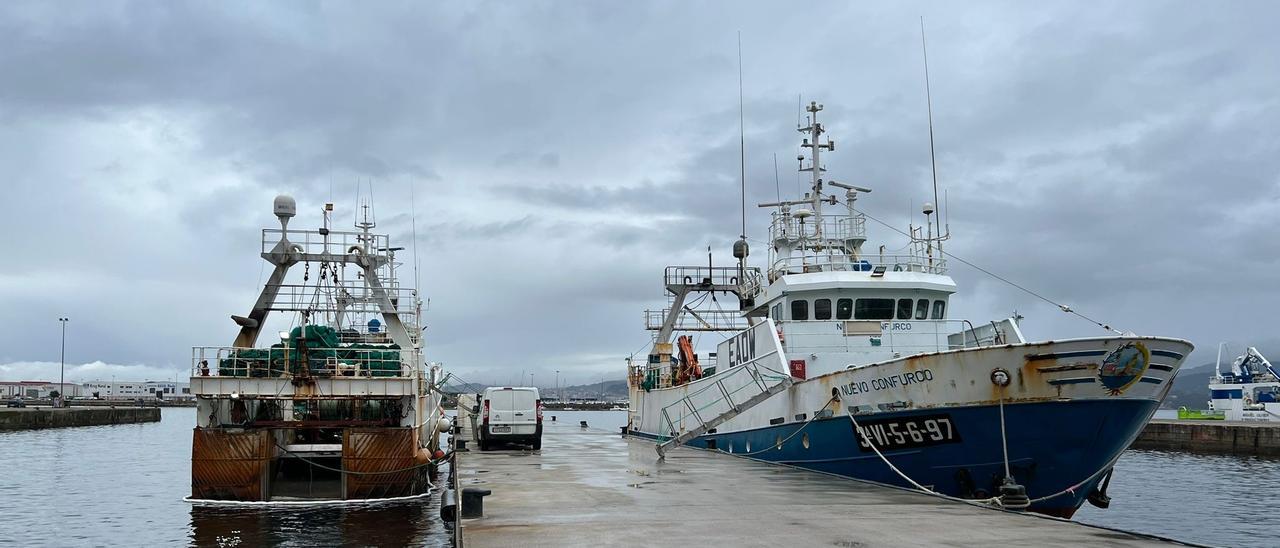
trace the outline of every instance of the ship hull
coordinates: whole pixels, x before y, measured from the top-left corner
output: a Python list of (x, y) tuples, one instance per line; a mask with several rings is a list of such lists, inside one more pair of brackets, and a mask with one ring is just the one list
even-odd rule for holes
[[(1103, 476), (1095, 473), (1107, 467), (1143, 428), (1159, 402), (1138, 400), (1088, 400), (1084, 401), (1028, 403), (1005, 406), (1010, 471), (1032, 499), (1074, 489), (1031, 506), (1030, 511), (1067, 518), (1076, 511)], [(942, 415), (949, 416), (960, 439), (956, 443), (920, 448), (883, 451), (883, 456), (909, 478), (934, 491), (961, 498), (978, 499), (996, 496), (1005, 471), (999, 428), (999, 406), (979, 406), (878, 414), (859, 417), (860, 423), (879, 423)], [(848, 415), (812, 421), (700, 436), (686, 445), (722, 451), (755, 459), (906, 488), (913, 487), (864, 444), (860, 444)], [(636, 431), (632, 434), (655, 439), (665, 439), (655, 434)]]
[[(903, 475), (928, 488), (950, 496), (975, 499), (994, 497), (1005, 475), (1001, 423), (1003, 404), (1010, 473), (1032, 499), (1054, 496), (1031, 506), (1032, 511), (1063, 517), (1072, 516), (1117, 457), (1138, 436), (1163, 399), (1180, 364), (1192, 347), (1185, 340), (1143, 337), (1108, 337), (963, 349), (911, 356), (874, 364), (844, 368), (806, 380), (796, 379), (788, 389), (750, 408), (740, 410), (714, 430), (688, 441), (688, 445), (885, 484), (910, 487)], [(737, 344), (739, 364), (687, 385), (647, 390), (633, 382), (630, 433), (663, 441), (696, 428), (728, 405), (714, 400), (727, 391), (740, 403), (752, 392), (751, 383), (769, 384), (767, 371), (785, 371), (790, 360), (770, 320), (740, 335), (754, 337), (754, 344)], [(997, 371), (1009, 379), (1006, 386), (996, 384)], [(762, 374), (743, 375), (758, 365)], [(888, 468), (886, 459), (901, 471), (901, 475)], [(880, 448), (883, 460), (871, 447)]]

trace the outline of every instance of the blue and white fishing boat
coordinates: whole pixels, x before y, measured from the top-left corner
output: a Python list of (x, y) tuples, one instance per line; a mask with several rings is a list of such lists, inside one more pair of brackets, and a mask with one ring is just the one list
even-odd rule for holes
[[(748, 267), (746, 237), (734, 244), (735, 266), (668, 266), (664, 278), (670, 306), (646, 314), (646, 326), (657, 334), (646, 363), (629, 363), (629, 434), (655, 439), (659, 453), (681, 444), (863, 479), (1069, 518), (1087, 498), (1105, 507), (1105, 483), (1116, 459), (1140, 433), (1161, 402), (1192, 345), (1186, 340), (1129, 334), (1035, 342), (1024, 339), (1017, 316), (978, 324), (949, 315), (956, 288), (941, 247), (948, 237), (931, 204), (925, 204), (926, 227), (911, 228), (909, 252), (903, 256), (865, 251), (867, 218), (854, 204), (869, 189), (827, 179), (820, 155), (834, 149), (817, 117), (823, 106), (809, 104), (800, 170), (810, 175), (811, 189), (802, 198), (761, 205), (772, 210), (767, 270)], [(711, 355), (699, 355), (688, 332), (732, 332)], [(715, 294), (738, 296), (738, 311), (698, 305)], [(824, 214), (824, 208), (843, 204), (838, 214)]]
[(1220, 346), (1214, 376), (1210, 378), (1210, 414), (1199, 418), (1208, 418), (1238, 421), (1280, 423), (1280, 376), (1273, 365), (1254, 347), (1248, 347), (1243, 354), (1235, 358), (1226, 372), (1222, 372), (1221, 355), (1224, 344)]

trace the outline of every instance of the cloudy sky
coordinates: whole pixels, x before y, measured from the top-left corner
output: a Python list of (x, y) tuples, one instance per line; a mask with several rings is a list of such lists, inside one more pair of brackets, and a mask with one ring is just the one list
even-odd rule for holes
[[(949, 195), (952, 252), (1123, 330), (1188, 338), (1199, 346), (1194, 362), (1210, 361), (1219, 340), (1275, 347), (1280, 204), (1280, 36), (1273, 31), (1280, 7), (1270, 2), (823, 3), (797, 10), (790, 2), (528, 2), (435, 3), (239, 2), (0, 3), (0, 235), (0, 379), (57, 378), (59, 316), (68, 316), (69, 379), (184, 377), (192, 345), (229, 345), (237, 330), (227, 315), (247, 313), (264, 275), (257, 251), (260, 228), (274, 225), (271, 197), (291, 192), (300, 206), (293, 227), (318, 227), (322, 203), (336, 201), (340, 223), (349, 226), (357, 182), (372, 182), (380, 227), (411, 248), (410, 214), (416, 211), (421, 285), (430, 299), (428, 353), (471, 382), (507, 383), (533, 372), (536, 384), (622, 378), (624, 356), (647, 348), (642, 310), (662, 306), (661, 267), (702, 262), (709, 244), (726, 263), (739, 226), (736, 32), (741, 31), (744, 62), (748, 202), (796, 194), (796, 96), (819, 101), (837, 151), (825, 157), (831, 177), (875, 188), (858, 203), (872, 215), (902, 227), (929, 196), (929, 162), (918, 16), (928, 25), (940, 186)], [(1019, 311), (1032, 338), (1102, 335), (1106, 332), (969, 268), (956, 265), (953, 314), (986, 321)], [(748, 224), (758, 266), (764, 258), (765, 211), (752, 211)], [(868, 246), (902, 247), (903, 239), (873, 222)], [(775, 186), (772, 155), (783, 173)]]

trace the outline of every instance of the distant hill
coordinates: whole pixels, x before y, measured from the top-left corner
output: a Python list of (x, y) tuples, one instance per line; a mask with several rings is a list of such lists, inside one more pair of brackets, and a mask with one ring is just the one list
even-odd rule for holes
[(626, 399), (628, 395), (628, 389), (627, 380), (607, 380), (602, 383), (597, 383), (559, 387), (558, 392), (555, 387), (539, 387), (544, 395), (553, 397), (560, 396), (564, 399), (587, 398), (595, 398), (607, 400), (613, 400)]
[(1195, 367), (1180, 369), (1174, 381), (1174, 384), (1161, 407), (1165, 409), (1175, 409), (1184, 406), (1190, 409), (1207, 409), (1209, 396), (1208, 384), (1210, 378), (1214, 373), (1214, 363), (1207, 363)]

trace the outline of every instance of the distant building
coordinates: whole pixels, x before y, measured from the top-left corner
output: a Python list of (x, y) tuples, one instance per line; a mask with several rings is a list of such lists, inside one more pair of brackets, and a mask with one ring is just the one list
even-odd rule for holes
[(134, 400), (140, 398), (147, 399), (186, 400), (194, 399), (187, 382), (160, 381), (106, 381), (97, 380), (81, 383), (81, 396), (105, 399)]
[(76, 397), (80, 395), (80, 386), (72, 382), (63, 383), (61, 390), (59, 383), (44, 381), (0, 381), (0, 397), (10, 398), (19, 396), (28, 399), (45, 399), (50, 397), (51, 392), (58, 391), (66, 397)]
[[(194, 400), (188, 382), (158, 381), (104, 381), (96, 380), (80, 383), (64, 382), (62, 393), (69, 398), (89, 398), (115, 400), (157, 399), (172, 400)], [(59, 383), (44, 381), (0, 381), (0, 398), (10, 398), (20, 396), (27, 399), (48, 399), (52, 391), (59, 391)]]

